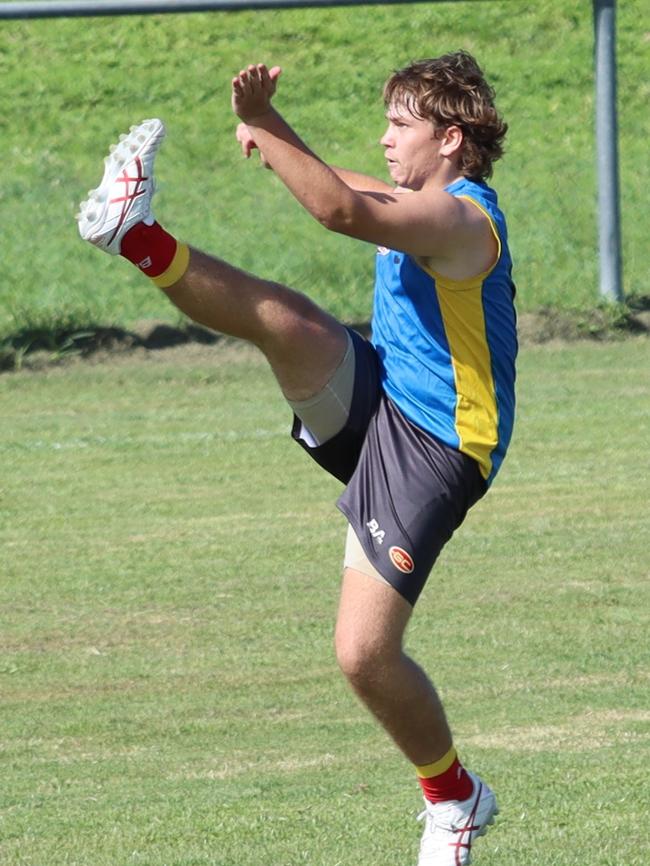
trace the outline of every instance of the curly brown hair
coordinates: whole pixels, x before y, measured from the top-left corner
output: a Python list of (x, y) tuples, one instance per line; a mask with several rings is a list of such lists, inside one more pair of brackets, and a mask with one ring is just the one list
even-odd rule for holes
[(435, 129), (457, 126), (463, 131), (463, 142), (460, 155), (459, 170), (465, 177), (482, 180), (491, 176), (494, 162), (503, 155), (503, 143), (508, 127), (497, 112), (494, 104), (495, 92), (487, 82), (479, 65), (471, 54), (462, 50), (433, 59), (417, 61), (393, 73), (384, 86), (384, 105), (403, 102), (414, 116), (431, 121)]

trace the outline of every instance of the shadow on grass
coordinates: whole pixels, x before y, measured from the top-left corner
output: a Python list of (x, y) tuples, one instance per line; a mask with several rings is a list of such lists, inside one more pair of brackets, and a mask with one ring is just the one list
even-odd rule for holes
[(650, 312), (650, 295), (639, 295), (637, 296), (633, 296), (628, 299), (627, 304), (631, 310), (638, 312)]
[[(75, 358), (83, 358), (129, 352), (134, 350), (161, 351), (190, 343), (207, 346), (214, 345), (225, 339), (223, 335), (191, 322), (176, 326), (158, 322), (148, 322), (132, 330), (111, 326), (88, 324), (82, 327), (52, 326), (25, 327), (0, 340), (0, 373), (15, 371), (23, 368), (40, 369)], [(370, 335), (369, 323), (354, 323), (350, 326), (366, 337)]]
[(119, 327), (90, 324), (82, 328), (73, 329), (64, 327), (26, 327), (6, 337), (0, 345), (0, 372), (20, 369), (35, 358), (39, 367), (76, 357), (86, 358), (101, 353), (126, 352), (137, 349), (157, 351), (189, 343), (209, 345), (217, 343), (222, 336), (192, 323), (177, 326), (161, 323), (150, 323), (146, 329), (128, 330)]
[[(82, 327), (60, 326), (27, 326), (0, 339), (0, 372), (16, 371), (24, 367), (39, 369), (74, 358), (87, 358), (136, 350), (159, 351), (191, 343), (210, 346), (224, 339), (223, 335), (189, 322), (177, 326), (158, 322), (149, 322), (131, 331), (120, 327), (89, 324)], [(602, 304), (590, 310), (565, 310), (551, 307), (519, 314), (518, 331), (521, 344), (538, 344), (553, 341), (572, 341), (582, 339), (602, 341), (622, 338), (626, 336), (650, 335), (650, 296), (632, 296), (623, 304)], [(369, 322), (350, 324), (353, 328), (368, 338), (370, 334)]]
[(582, 339), (602, 341), (650, 334), (650, 296), (632, 296), (623, 303), (610, 303), (604, 302), (590, 309), (564, 309), (552, 307), (545, 307), (537, 311), (525, 313), (519, 316), (518, 329), (521, 344), (538, 344), (553, 341), (572, 341)]

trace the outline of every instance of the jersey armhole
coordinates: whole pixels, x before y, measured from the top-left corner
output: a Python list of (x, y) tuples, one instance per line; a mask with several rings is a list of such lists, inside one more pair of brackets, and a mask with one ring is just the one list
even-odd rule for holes
[(492, 272), (496, 267), (501, 257), (502, 249), (502, 242), (497, 228), (493, 218), (483, 206), (475, 199), (467, 195), (459, 195), (458, 198), (466, 200), (480, 211), (487, 220), (497, 244), (497, 253), (493, 263), (489, 268), (473, 277), (461, 280), (455, 280), (444, 275), (427, 266), (420, 258), (416, 260), (421, 267), (440, 284), (444, 284), (448, 288), (457, 290), (470, 289), (483, 282)]

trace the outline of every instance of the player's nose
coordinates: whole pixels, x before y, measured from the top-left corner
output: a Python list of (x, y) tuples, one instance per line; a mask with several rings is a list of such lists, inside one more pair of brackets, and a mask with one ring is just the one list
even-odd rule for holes
[(393, 136), (392, 138), (390, 127), (388, 127), (381, 138), (379, 142), (382, 146), (386, 147), (390, 147), (393, 143)]

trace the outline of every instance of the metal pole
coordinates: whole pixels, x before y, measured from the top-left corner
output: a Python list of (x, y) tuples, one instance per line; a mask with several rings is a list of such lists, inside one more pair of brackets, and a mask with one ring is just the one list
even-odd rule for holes
[(608, 301), (623, 301), (620, 213), (616, 79), (616, 39), (615, 16), (616, 0), (593, 0), (595, 37), (596, 130), (599, 200), (598, 217), (599, 225), (600, 275), (600, 295)]
[[(319, 7), (375, 5), (400, 5), (406, 2), (432, 2), (432, 0), (25, 0), (25, 2), (0, 2), (0, 19), (15, 19), (102, 16), (111, 16), (137, 14), (174, 13), (209, 11), (232, 11)], [(459, 2), (459, 0), (446, 0), (446, 2)]]

